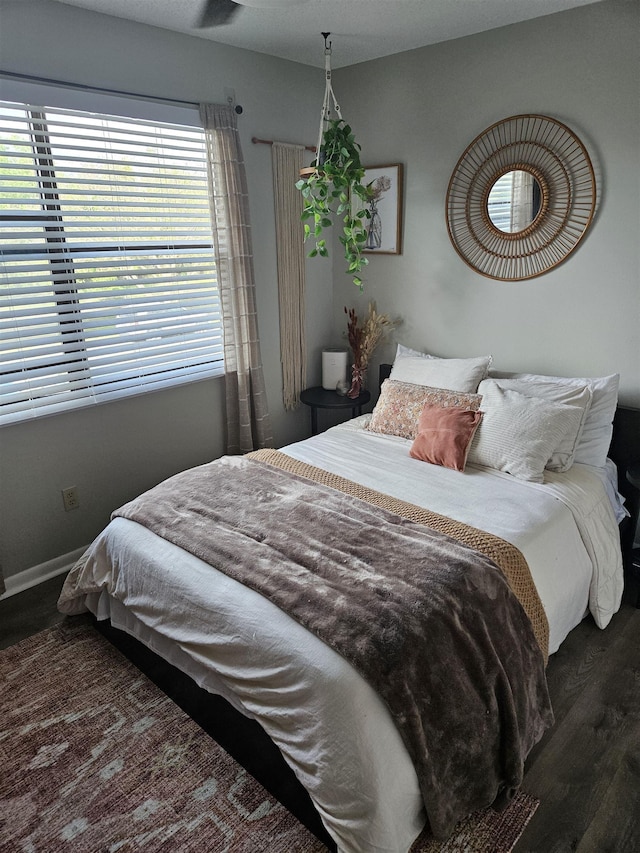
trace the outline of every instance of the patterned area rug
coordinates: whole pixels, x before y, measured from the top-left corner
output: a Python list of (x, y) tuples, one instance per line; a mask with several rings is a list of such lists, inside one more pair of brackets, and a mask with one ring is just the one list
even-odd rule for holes
[[(84, 620), (71, 619), (0, 652), (0, 852), (7, 853), (131, 853), (139, 851), (170, 853), (325, 853), (327, 848), (150, 681)], [(460, 824), (457, 834), (443, 845), (421, 835), (411, 853), (509, 853), (539, 803), (522, 793), (501, 814), (489, 810)]]

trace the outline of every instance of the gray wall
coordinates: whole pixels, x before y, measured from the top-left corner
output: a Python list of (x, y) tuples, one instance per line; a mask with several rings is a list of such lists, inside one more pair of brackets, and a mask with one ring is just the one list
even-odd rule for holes
[[(389, 359), (396, 340), (446, 356), (491, 353), (501, 367), (577, 375), (621, 374), (621, 400), (640, 406), (640, 132), (638, 3), (607, 2), (334, 72), (334, 85), (345, 116), (354, 127), (368, 165), (401, 162), (405, 168), (403, 255), (372, 258), (362, 295), (346, 276), (337, 248), (329, 261), (315, 260), (308, 263), (307, 296), (309, 384), (319, 383), (321, 348), (344, 343), (344, 304), (365, 309), (369, 298), (404, 323), (378, 355)], [(225, 88), (233, 88), (246, 113), (239, 120), (250, 188), (258, 305), (266, 381), (278, 445), (308, 434), (308, 411), (285, 414), (282, 408), (274, 234), (269, 148), (250, 144), (251, 135), (314, 144), (324, 83), (321, 71), (50, 2), (0, 3), (0, 66), (6, 70), (188, 100), (223, 101)], [(172, 473), (219, 456), (225, 447), (222, 382), (214, 380), (0, 430), (0, 561), (6, 577), (84, 545), (100, 530), (114, 507)], [(590, 234), (568, 261), (552, 272), (528, 282), (501, 284), (477, 275), (461, 261), (449, 243), (443, 212), (450, 173), (467, 143), (492, 122), (522, 112), (541, 112), (568, 123), (588, 146), (601, 173), (601, 200)], [(59, 490), (72, 484), (79, 487), (81, 508), (65, 514)]]
[[(282, 403), (271, 157), (269, 146), (251, 144), (251, 136), (315, 144), (324, 86), (321, 72), (292, 63), (51, 2), (0, 2), (0, 66), (3, 70), (188, 101), (224, 102), (226, 88), (232, 88), (244, 111), (239, 123), (250, 190), (258, 308), (268, 397), (278, 445), (307, 436), (310, 416), (306, 408), (285, 414)], [(183, 468), (205, 462), (224, 453), (224, 398), (221, 378), (120, 401), (75, 413), (45, 418), (34, 422), (0, 429), (0, 564), (6, 577), (86, 545), (108, 521), (110, 511), (131, 497)], [(331, 334), (332, 314), (331, 265), (327, 262), (310, 265), (307, 282), (309, 364), (319, 365), (309, 382), (319, 381), (320, 352)], [(65, 513), (59, 490), (73, 484), (78, 486), (81, 508)]]
[[(365, 306), (372, 297), (379, 308), (403, 319), (392, 339), (445, 356), (493, 354), (495, 363), (507, 369), (581, 376), (621, 373), (621, 401), (640, 407), (640, 5), (623, 1), (598, 3), (555, 15), (340, 70), (334, 74), (342, 108), (362, 144), (364, 165), (403, 163), (405, 170), (404, 245), (402, 256), (374, 256), (365, 272), (365, 292), (359, 295), (335, 258), (334, 307), (335, 324), (344, 324), (343, 305)], [(568, 124), (588, 147), (600, 175), (600, 203), (589, 234), (565, 263), (539, 278), (506, 284), (478, 275), (459, 258), (448, 239), (445, 218), (445, 201), (449, 177), (466, 146), (493, 122), (520, 113), (542, 113)], [(390, 343), (379, 354), (388, 357), (394, 352)]]

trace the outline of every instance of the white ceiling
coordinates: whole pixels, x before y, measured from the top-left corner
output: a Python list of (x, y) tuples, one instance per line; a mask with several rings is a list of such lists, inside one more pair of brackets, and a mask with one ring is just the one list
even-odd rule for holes
[(196, 28), (205, 0), (55, 0), (71, 5), (275, 56), (313, 66), (324, 67), (324, 43), (321, 32), (330, 32), (332, 45), (331, 66), (337, 68), (476, 33), (591, 3), (598, 0), (297, 0), (238, 0), (243, 4), (272, 5), (276, 8), (257, 8), (251, 5), (242, 5), (230, 23), (206, 30)]

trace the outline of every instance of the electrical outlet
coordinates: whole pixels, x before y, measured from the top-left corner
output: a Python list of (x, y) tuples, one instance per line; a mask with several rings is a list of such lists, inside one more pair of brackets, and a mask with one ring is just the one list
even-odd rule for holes
[(65, 511), (68, 511), (79, 508), (80, 504), (78, 495), (77, 486), (65, 488), (61, 492)]

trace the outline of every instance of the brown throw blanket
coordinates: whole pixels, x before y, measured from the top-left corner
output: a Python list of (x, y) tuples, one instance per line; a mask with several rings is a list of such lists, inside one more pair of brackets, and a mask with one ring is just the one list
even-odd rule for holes
[(414, 763), (432, 833), (442, 839), (449, 835), (458, 819), (499, 799), (510, 798), (521, 783), (525, 757), (553, 719), (544, 675), (544, 658), (527, 616), (495, 561), (448, 535), (337, 490), (250, 457), (226, 457), (171, 478), (113, 513), (136, 521), (267, 597), (345, 658), (367, 679), (386, 703)]
[(450, 536), (485, 555), (498, 565), (531, 621), (534, 633), (545, 658), (545, 665), (548, 660), (549, 627), (547, 618), (528, 566), (522, 554), (516, 547), (499, 537), (423, 508), (395, 498), (293, 458), (277, 450), (264, 449), (249, 453), (248, 456), (339, 490), (372, 504), (389, 510), (405, 519), (421, 523)]

